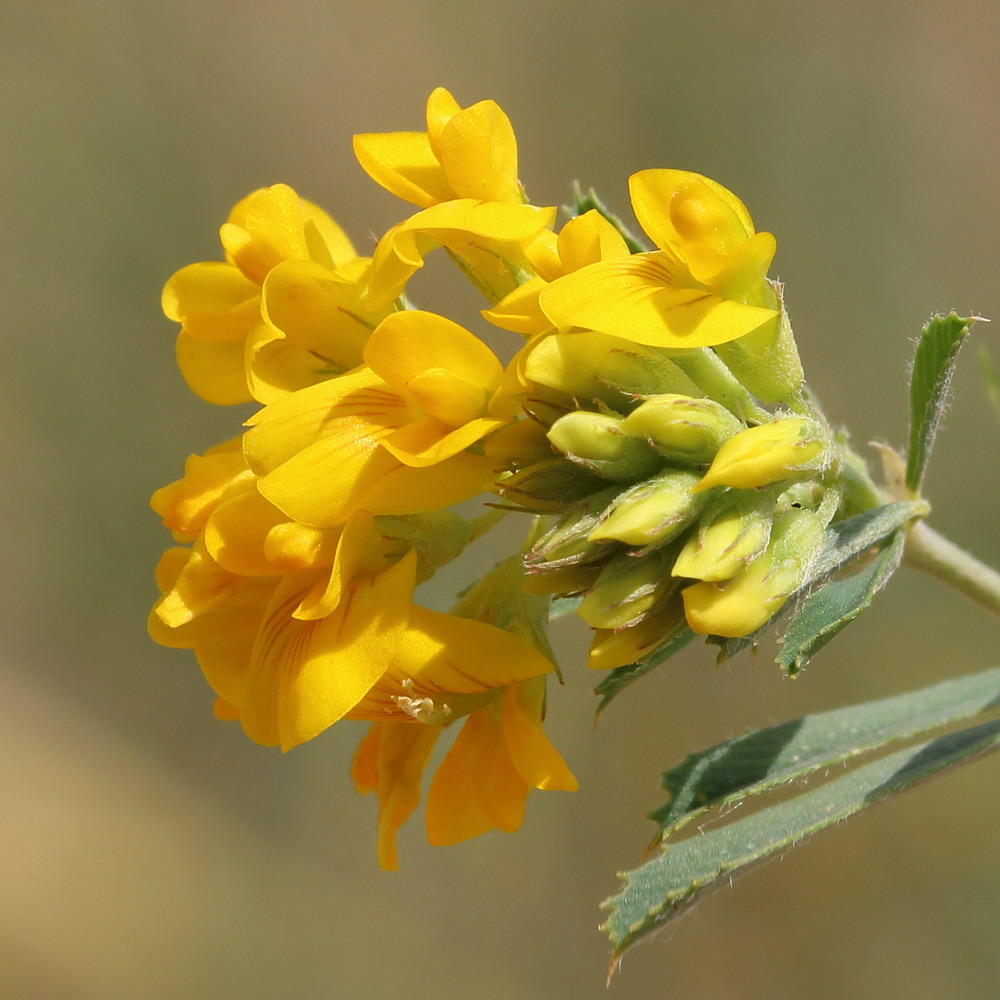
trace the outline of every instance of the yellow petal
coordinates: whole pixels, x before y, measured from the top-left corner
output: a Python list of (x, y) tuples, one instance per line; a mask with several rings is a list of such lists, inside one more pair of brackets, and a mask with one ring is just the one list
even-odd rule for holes
[(283, 568), (272, 564), (266, 556), (265, 545), (268, 534), (275, 526), (287, 521), (287, 517), (259, 494), (251, 481), (247, 490), (224, 498), (212, 514), (205, 528), (204, 540), (207, 551), (223, 569), (245, 576), (270, 575), (285, 572)]
[(651, 346), (674, 348), (704, 347), (724, 343), (744, 336), (777, 316), (777, 310), (750, 306), (728, 300), (701, 288), (675, 287), (675, 282), (684, 280), (677, 267), (661, 254), (644, 254), (588, 266), (552, 283), (540, 296), (541, 307), (559, 328), (581, 327)]
[(553, 329), (552, 325), (541, 309), (539, 303), (539, 295), (546, 286), (546, 282), (539, 277), (534, 277), (518, 286), (490, 309), (482, 310), (482, 315), (490, 322), (503, 329), (526, 335), (537, 335)]
[(520, 775), (527, 784), (538, 789), (575, 791), (578, 787), (577, 781), (543, 731), (541, 724), (545, 687), (543, 678), (509, 686), (504, 690), (501, 722), (505, 747)]
[(182, 375), (193, 392), (205, 401), (218, 405), (233, 405), (249, 401), (251, 397), (247, 382), (244, 363), (244, 343), (240, 341), (216, 342), (196, 339), (181, 331), (176, 340), (176, 360)]
[(420, 132), (356, 134), (353, 141), (354, 152), (360, 164), (369, 176), (389, 192), (406, 201), (423, 208), (445, 201), (455, 196), (425, 134)]
[(377, 832), (377, 855), (379, 867), (384, 870), (397, 870), (396, 833), (419, 803), (421, 777), (440, 732), (439, 728), (412, 722), (387, 722), (374, 725), (359, 746), (355, 755), (352, 773), (357, 790), (363, 794), (375, 790), (379, 800), (379, 814)]
[(437, 87), (431, 92), (426, 103), (426, 108), (427, 138), (437, 160), (441, 160), (442, 154), (440, 143), (441, 134), (453, 117), (460, 112), (461, 106), (447, 89), (442, 87)]
[[(413, 391), (424, 407), (435, 413), (433, 392), (420, 393), (412, 388), (412, 383), (429, 371), (444, 370), (471, 386), (480, 388), (482, 394), (490, 392), (499, 382), (503, 369), (493, 352), (478, 338), (458, 324), (433, 313), (416, 310), (407, 310), (388, 315), (371, 336), (364, 350), (365, 363), (395, 389)], [(485, 406), (485, 399), (471, 416), (480, 416)]]
[(563, 274), (572, 272), (590, 264), (628, 256), (630, 252), (620, 232), (596, 210), (591, 210), (581, 215), (570, 219), (560, 231), (557, 244)]
[(212, 341), (231, 341), (243, 339), (260, 319), (260, 289), (232, 265), (224, 262), (206, 262), (189, 265), (176, 272), (168, 281), (163, 290), (161, 301), (164, 313), (170, 319), (181, 323), (186, 334), (197, 339)]
[(186, 624), (204, 613), (227, 596), (239, 585), (240, 577), (223, 569), (208, 555), (203, 543), (199, 541), (192, 547), (187, 561), (175, 580), (171, 590), (164, 595), (155, 607), (155, 612), (163, 623), (173, 628)]
[(704, 243), (715, 249), (727, 251), (754, 234), (754, 227), (749, 213), (741, 201), (724, 187), (711, 179), (691, 172), (667, 169), (653, 169), (638, 172), (631, 177), (629, 183), (633, 209), (642, 227), (659, 248), (672, 250), (685, 260), (684, 247), (690, 243)]
[(489, 723), (480, 711), (468, 717), (452, 746), (438, 768), (428, 790), (425, 814), (427, 839), (432, 845), (443, 846), (460, 842), (482, 834), (492, 828), (493, 824), (484, 811), (478, 799), (476, 785), (479, 758), (483, 741), (483, 731)]
[(517, 175), (517, 153), (516, 140), (509, 119), (496, 103), (488, 100), (480, 102), (451, 116), (438, 138), (438, 154), (446, 176), (457, 197), (518, 204), (522, 201)]
[(241, 438), (235, 438), (201, 455), (190, 455), (185, 463), (183, 478), (159, 489), (151, 496), (150, 505), (162, 518), (164, 525), (173, 531), (193, 535), (200, 531), (222, 496), (237, 477), (249, 473), (242, 452)]
[(437, 244), (453, 248), (486, 244), (517, 244), (529, 241), (550, 226), (555, 216), (555, 209), (516, 204), (506, 204), (459, 199), (436, 205), (417, 213), (388, 231), (379, 242), (374, 253), (368, 303), (370, 308), (379, 308), (396, 298), (402, 291), (409, 277), (423, 265), (424, 254)]
[(427, 468), (457, 455), (489, 433), (502, 427), (508, 421), (496, 418), (482, 418), (474, 420), (454, 430), (431, 416), (424, 420), (402, 428), (381, 441), (381, 446), (405, 465), (414, 468)]
[(284, 751), (318, 735), (352, 709), (385, 672), (392, 660), (408, 618), (415, 577), (415, 553), (411, 553), (378, 577), (355, 580), (333, 614), (314, 621), (302, 621), (291, 616), (303, 597), (301, 581), (291, 578), (280, 583), (261, 627), (250, 665), (246, 698), (242, 721), (245, 731), (254, 740), (268, 745), (280, 743)]

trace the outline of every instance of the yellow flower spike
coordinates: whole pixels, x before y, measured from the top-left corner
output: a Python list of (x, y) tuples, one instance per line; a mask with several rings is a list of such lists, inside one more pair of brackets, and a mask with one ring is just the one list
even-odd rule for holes
[(420, 803), (420, 779), (441, 731), (440, 727), (422, 725), (410, 722), (378, 722), (372, 726), (356, 750), (352, 765), (352, 779), (359, 794), (375, 792), (379, 802), (377, 833), (377, 859), (380, 869), (394, 871), (398, 869), (396, 833)]
[(517, 203), (523, 199), (517, 176), (517, 152), (514, 134), (506, 114), (492, 101), (483, 101), (463, 110), (445, 88), (436, 88), (427, 100), (427, 133), (405, 132), (359, 134), (354, 137), (354, 151), (363, 169), (379, 184), (402, 199), (424, 208), (458, 198)]
[(742, 489), (752, 489), (797, 476), (805, 471), (815, 471), (826, 447), (822, 434), (814, 422), (804, 418), (788, 417), (748, 429), (735, 435), (723, 444), (705, 475), (694, 489), (699, 492), (718, 486), (727, 486)]
[(424, 256), (437, 246), (445, 246), (467, 261), (472, 276), (492, 301), (497, 301), (512, 290), (520, 281), (519, 269), (528, 264), (523, 259), (523, 246), (553, 224), (556, 209), (462, 199), (447, 202), (424, 209), (388, 231), (376, 246), (367, 302), (370, 310), (381, 308), (401, 294), (409, 279), (424, 264)]

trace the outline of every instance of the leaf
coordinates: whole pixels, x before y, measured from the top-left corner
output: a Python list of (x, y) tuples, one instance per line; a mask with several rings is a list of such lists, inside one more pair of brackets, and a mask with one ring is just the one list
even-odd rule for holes
[(936, 774), (991, 752), (1000, 746), (1000, 722), (995, 721), (934, 739), (880, 758), (808, 792), (723, 827), (669, 846), (639, 868), (625, 873), (626, 887), (604, 905), (612, 911), (603, 927), (608, 933), (614, 949), (610, 974), (628, 946), (690, 908), (695, 901), (721, 885), (727, 885), (748, 868), (799, 843), (806, 838)]
[(910, 379), (910, 423), (905, 484), (914, 496), (919, 493), (927, 461), (945, 405), (945, 399), (959, 349), (972, 324), (979, 317), (963, 318), (951, 313), (947, 316), (934, 316), (923, 329), (917, 344)]
[(797, 610), (781, 640), (781, 650), (777, 659), (778, 665), (792, 676), (799, 672), (813, 655), (869, 606), (875, 595), (900, 565), (906, 537), (905, 532), (898, 528), (874, 559), (862, 570), (845, 579), (828, 581), (808, 596)]
[(748, 798), (864, 752), (971, 717), (1000, 704), (1000, 668), (996, 668), (889, 698), (810, 715), (728, 740), (688, 756), (682, 763), (664, 773), (662, 787), (672, 795), (669, 803), (649, 815), (660, 827), (659, 836), (667, 836), (711, 808)]
[(887, 538), (910, 519), (927, 514), (928, 506), (924, 501), (900, 501), (884, 505), (832, 524), (827, 529), (824, 546), (800, 587), (767, 623), (748, 636), (718, 640), (719, 652), (717, 659), (721, 662), (754, 645), (760, 636), (768, 630), (774, 622), (794, 606), (794, 600), (849, 563), (863, 552)]
[(595, 713), (598, 716), (622, 690), (676, 653), (693, 639), (695, 634), (689, 629), (685, 627), (662, 647), (653, 654), (648, 659), (613, 669), (594, 689), (594, 693), (601, 697)]

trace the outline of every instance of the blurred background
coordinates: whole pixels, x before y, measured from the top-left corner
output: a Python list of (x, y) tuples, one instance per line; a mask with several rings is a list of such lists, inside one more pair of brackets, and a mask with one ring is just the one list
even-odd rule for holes
[[(620, 697), (595, 729), (582, 623), (556, 628), (567, 684), (551, 691), (549, 732), (582, 782), (578, 794), (533, 794), (523, 830), (441, 850), (427, 847), (418, 815), (401, 834), (401, 872), (379, 873), (374, 855), (375, 802), (353, 794), (347, 766), (362, 727), (344, 723), (285, 757), (212, 718), (210, 695), (190, 654), (157, 648), (144, 633), (155, 561), (169, 539), (146, 503), (151, 490), (179, 476), (185, 456), (229, 435), (245, 414), (203, 405), (186, 390), (173, 364), (174, 329), (159, 313), (160, 286), (181, 265), (220, 256), (216, 233), (231, 204), (253, 188), (283, 180), (333, 213), (361, 247), (410, 210), (365, 178), (349, 150), (353, 132), (421, 128), (425, 95), (443, 84), (465, 105), (490, 96), (508, 112), (519, 138), (522, 178), (535, 204), (562, 204), (577, 179), (626, 214), (629, 173), (665, 165), (704, 172), (734, 190), (778, 241), (777, 263), (809, 378), (832, 418), (849, 424), (858, 447), (875, 438), (904, 445), (909, 342), (932, 311), (977, 311), (1000, 320), (1000, 7), (992, 0), (847, 0), (834, 4), (716, 2), (397, 0), (374, 2), (45, 1), (3, 5), (1, 35), (4, 358), (0, 366), (6, 590), (0, 664), (0, 995), (13, 1000), (331, 997), (601, 998), (608, 956), (597, 903), (617, 889), (616, 871), (635, 866), (653, 828), (643, 814), (661, 804), (659, 773), (691, 749), (803, 713), (890, 694), (1000, 662), (998, 623), (930, 579), (903, 570), (871, 610), (792, 682), (782, 679), (766, 648), (720, 669), (699, 644)], [(993, 998), (1000, 973), (997, 760), (991, 758), (851, 821), (704, 901), (694, 915), (627, 957), (611, 997)], [(976, 327), (928, 478), (935, 526), (999, 564), (1000, 426), (988, 406), (975, 351), (995, 341), (996, 325)], [(442, 258), (432, 261), (445, 290), (458, 286)]]

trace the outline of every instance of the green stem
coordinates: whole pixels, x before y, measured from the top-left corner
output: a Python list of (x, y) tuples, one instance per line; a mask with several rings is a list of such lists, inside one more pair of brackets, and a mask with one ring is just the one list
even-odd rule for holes
[(904, 557), (907, 563), (925, 571), (952, 586), (967, 597), (1000, 616), (1000, 574), (957, 546), (923, 522), (917, 522), (910, 530), (907, 537)]

